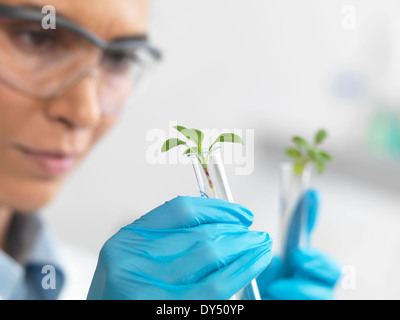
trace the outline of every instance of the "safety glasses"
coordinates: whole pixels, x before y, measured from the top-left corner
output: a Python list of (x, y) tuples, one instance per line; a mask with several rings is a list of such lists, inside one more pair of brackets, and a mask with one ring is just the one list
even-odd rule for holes
[(160, 51), (148, 44), (147, 37), (143, 35), (120, 39), (110, 42), (105, 41), (86, 29), (64, 17), (58, 15), (56, 19), (56, 29), (44, 29), (41, 22), (46, 15), (35, 9), (0, 4), (0, 80), (17, 90), (35, 98), (44, 99), (52, 99), (61, 95), (87, 77), (92, 77), (96, 84), (95, 88), (99, 104), (105, 115), (114, 115), (120, 111), (145, 75), (161, 58)]

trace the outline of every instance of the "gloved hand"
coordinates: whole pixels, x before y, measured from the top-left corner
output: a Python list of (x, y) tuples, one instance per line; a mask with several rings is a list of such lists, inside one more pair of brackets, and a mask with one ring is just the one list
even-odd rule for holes
[(300, 235), (299, 225), (300, 219), (300, 209), (305, 205), (307, 209), (308, 217), (308, 235), (310, 238), (317, 217), (319, 200), (317, 191), (311, 190), (305, 194), (302, 200), (297, 206), (292, 223), (289, 228), (288, 240), (284, 249), (284, 257), (274, 257), (269, 267), (258, 276), (257, 281), (262, 299), (291, 300), (307, 300), (311, 299), (322, 300), (328, 300), (333, 299), (333, 289), (339, 278), (341, 273), (340, 269), (336, 263), (328, 256), (314, 249), (299, 247)]
[(229, 299), (243, 287), (263, 271), (270, 262), (272, 257), (271, 251), (272, 241), (267, 233), (261, 232), (249, 231), (253, 216), (251, 212), (243, 206), (216, 199), (209, 199), (186, 197), (177, 197), (153, 210), (131, 224), (123, 228), (106, 242), (100, 253), (98, 263), (88, 295), (88, 299), (137, 299), (150, 300), (163, 299), (167, 300), (184, 299)]

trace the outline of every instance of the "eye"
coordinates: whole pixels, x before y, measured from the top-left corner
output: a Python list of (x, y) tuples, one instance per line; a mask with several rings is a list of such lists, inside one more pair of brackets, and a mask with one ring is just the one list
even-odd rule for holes
[(38, 52), (46, 52), (52, 49), (56, 42), (55, 38), (48, 32), (43, 31), (45, 30), (23, 29), (21, 29), (16, 31), (15, 37), (14, 41), (17, 41), (19, 45), (23, 46), (25, 49)]
[(103, 66), (109, 71), (115, 73), (123, 73), (128, 72), (131, 68), (132, 64), (134, 64), (137, 60), (135, 54), (126, 52), (106, 52), (103, 57)]

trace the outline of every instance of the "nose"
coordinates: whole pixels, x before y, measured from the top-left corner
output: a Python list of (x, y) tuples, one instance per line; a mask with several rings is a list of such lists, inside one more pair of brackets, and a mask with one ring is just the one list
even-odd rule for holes
[(80, 81), (67, 91), (51, 100), (46, 104), (46, 114), (50, 119), (70, 128), (93, 128), (99, 123), (102, 117), (102, 113), (98, 97), (98, 69), (90, 69)]

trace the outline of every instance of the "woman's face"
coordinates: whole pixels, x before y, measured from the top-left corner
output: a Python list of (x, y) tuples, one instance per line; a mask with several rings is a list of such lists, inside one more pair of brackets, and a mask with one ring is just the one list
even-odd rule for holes
[[(97, 100), (93, 94), (96, 83), (93, 77), (86, 77), (67, 92), (51, 100), (37, 100), (23, 94), (0, 81), (0, 205), (24, 212), (33, 212), (47, 204), (56, 195), (69, 173), (76, 167), (104, 133), (108, 131), (118, 119), (118, 115), (104, 117), (100, 109)], [(13, 5), (33, 5), (42, 7), (49, 4), (55, 7), (57, 15), (62, 15), (91, 31), (101, 38), (109, 41), (123, 37), (147, 34), (148, 0), (27, 0), (0, 0), (0, 2)]]

